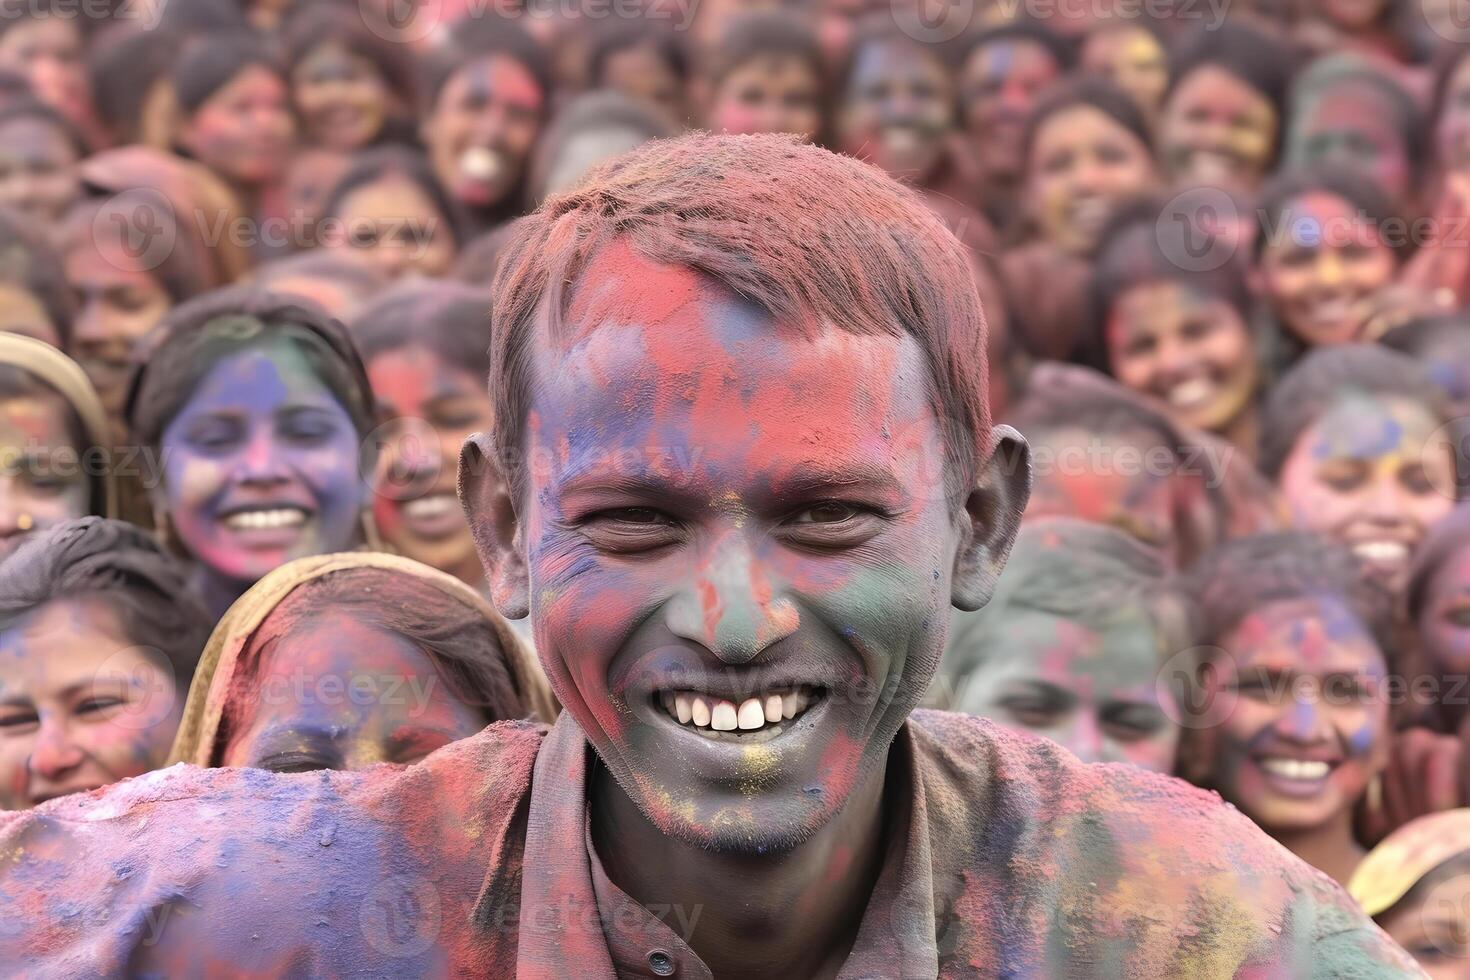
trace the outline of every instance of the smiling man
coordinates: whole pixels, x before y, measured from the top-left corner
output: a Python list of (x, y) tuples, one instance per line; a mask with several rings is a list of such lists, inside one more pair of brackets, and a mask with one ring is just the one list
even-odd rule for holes
[(640, 148), (522, 223), (497, 279), (491, 348), (496, 429), (465, 444), (460, 489), (496, 604), (510, 616), (531, 614), (543, 664), (566, 711), (554, 727), (498, 724), (411, 767), (320, 776), (177, 769), (0, 824), (0, 960), (52, 972), (220, 970), (517, 976), (1403, 976), (1414, 968), (1330, 881), (1293, 859), (1215, 797), (1127, 767), (1085, 766), (1061, 750), (962, 716), (913, 711), (940, 661), (951, 607), (974, 610), (988, 600), (1028, 494), (1025, 442), (986, 417), (983, 317), (961, 247), (915, 196), (869, 166), (782, 138), (693, 136)]

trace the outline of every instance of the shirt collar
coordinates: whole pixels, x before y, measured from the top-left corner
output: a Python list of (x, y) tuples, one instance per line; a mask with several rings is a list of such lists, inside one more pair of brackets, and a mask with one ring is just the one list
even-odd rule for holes
[[(518, 943), (518, 975), (533, 977), (591, 976), (709, 978), (709, 969), (679, 935), (679, 918), (656, 906), (651, 910), (637, 903), (607, 878), (590, 839), (587, 810), (590, 745), (570, 715), (564, 711), (541, 747), (536, 763), (527, 826)], [(913, 738), (906, 722), (891, 748), (885, 793), (887, 853), (852, 950), (838, 977), (847, 978), (883, 976), (934, 977), (938, 972), (932, 866), (923, 781), (917, 774)]]

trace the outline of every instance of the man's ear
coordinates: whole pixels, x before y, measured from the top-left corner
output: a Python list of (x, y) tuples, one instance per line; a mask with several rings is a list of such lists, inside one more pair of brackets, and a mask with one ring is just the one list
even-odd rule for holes
[(976, 611), (988, 603), (1017, 533), (1031, 490), (1029, 447), (1021, 434), (1009, 426), (999, 425), (992, 430), (993, 448), (990, 457), (985, 460), (965, 500), (962, 541), (956, 554), (952, 580), (952, 605), (964, 611)]
[(507, 475), (497, 463), (490, 437), (478, 432), (465, 441), (461, 449), (458, 474), (458, 492), (488, 584), (492, 601), (500, 613), (510, 619), (524, 618), (529, 612), (529, 586), (527, 565), (521, 546), (522, 533), (514, 494)]

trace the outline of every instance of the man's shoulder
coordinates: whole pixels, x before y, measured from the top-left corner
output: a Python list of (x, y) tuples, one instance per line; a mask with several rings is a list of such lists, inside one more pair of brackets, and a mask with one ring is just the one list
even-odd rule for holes
[[(331, 973), (348, 963), (377, 962), (438, 968), (442, 944), (408, 945), (414, 956), (400, 962), (402, 922), (369, 927), (408, 908), (434, 916), (433, 931), (446, 939), (476, 900), (490, 861), (509, 858), (545, 726), (503, 722), (444, 748), (414, 766), (284, 775), (249, 769), (205, 769), (182, 765), (0, 819), (0, 961), (35, 963), (41, 972), (112, 973), (125, 963), (148, 962), (167, 973), (189, 956), (249, 971), (312, 963)], [(327, 935), (336, 936), (335, 949), (320, 944)]]
[(1054, 949), (1126, 965), (1126, 971), (1230, 975), (1247, 966), (1285, 972), (1278, 975), (1320, 976), (1325, 961), (1362, 977), (1415, 975), (1397, 951), (1333, 881), (1297, 859), (1221, 798), (1177, 779), (1125, 765), (1084, 763), (1052, 742), (1007, 731), (985, 720), (947, 712), (919, 711), (912, 715), (910, 729), (934, 854), (935, 884), (958, 921), (957, 948), (982, 958), (1003, 953), (989, 947), (990, 927), (975, 928), (998, 906), (1037, 931), (1034, 967), (1048, 970)]

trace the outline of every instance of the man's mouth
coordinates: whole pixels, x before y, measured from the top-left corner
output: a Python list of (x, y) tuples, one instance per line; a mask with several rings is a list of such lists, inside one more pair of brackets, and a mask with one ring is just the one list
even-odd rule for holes
[(667, 714), (681, 726), (707, 738), (763, 741), (779, 734), (824, 698), (825, 690), (818, 688), (798, 686), (759, 692), (738, 702), (705, 693), (687, 690), (666, 690), (658, 692), (657, 700)]

